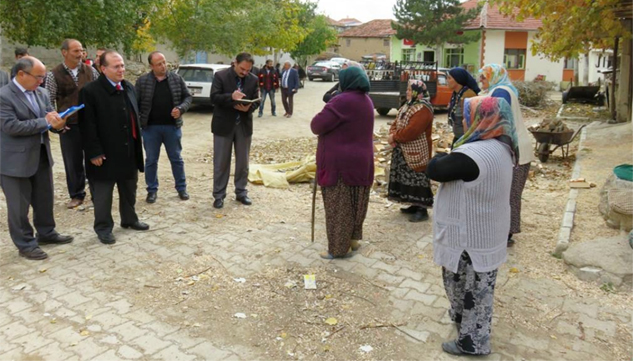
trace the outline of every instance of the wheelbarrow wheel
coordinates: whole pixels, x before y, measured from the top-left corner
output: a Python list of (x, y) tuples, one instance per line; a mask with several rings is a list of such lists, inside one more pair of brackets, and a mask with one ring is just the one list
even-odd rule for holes
[(549, 143), (541, 143), (538, 148), (538, 156), (539, 160), (543, 163), (546, 163), (548, 159), (550, 154), (549, 147)]

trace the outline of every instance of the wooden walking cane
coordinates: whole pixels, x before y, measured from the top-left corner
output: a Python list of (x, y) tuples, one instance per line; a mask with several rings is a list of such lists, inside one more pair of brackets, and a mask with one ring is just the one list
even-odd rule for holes
[(312, 208), (311, 229), (311, 239), (312, 243), (314, 243), (315, 229), (315, 214), (316, 202), (317, 184), (317, 180), (315, 177), (314, 181), (313, 186), (312, 192), (313, 190), (312, 197)]

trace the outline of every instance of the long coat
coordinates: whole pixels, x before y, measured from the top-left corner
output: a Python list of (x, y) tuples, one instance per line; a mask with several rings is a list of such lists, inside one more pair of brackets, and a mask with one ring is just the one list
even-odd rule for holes
[[(109, 81), (103, 73), (97, 80), (88, 84), (81, 89), (79, 96), (79, 104), (84, 104), (85, 108), (79, 112), (79, 125), (81, 132), (86, 161), (86, 171), (89, 179), (102, 180), (118, 180), (135, 179), (139, 171), (144, 172), (141, 132), (139, 125), (139, 119), (138, 104), (135, 90), (131, 82), (122, 81), (123, 91), (119, 92)], [(102, 155), (106, 158), (99, 167), (92, 164), (90, 160)], [(136, 130), (136, 140), (132, 134), (132, 123), (130, 111), (134, 119), (134, 126)]]

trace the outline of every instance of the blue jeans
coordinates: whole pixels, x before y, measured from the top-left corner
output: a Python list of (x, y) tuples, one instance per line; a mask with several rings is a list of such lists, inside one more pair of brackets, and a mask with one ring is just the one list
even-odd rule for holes
[(180, 128), (170, 125), (153, 125), (145, 127), (142, 131), (143, 143), (146, 154), (145, 171), (145, 177), (148, 193), (157, 192), (159, 184), (157, 172), (161, 146), (163, 143), (171, 164), (172, 172), (175, 182), (175, 187), (177, 191), (182, 191), (186, 190), (186, 180), (184, 166), (184, 162), (181, 156), (182, 147), (181, 142), (182, 132)]
[(259, 114), (263, 114), (264, 106), (266, 100), (266, 96), (269, 95), (271, 102), (271, 106), (272, 114), (274, 115), (276, 110), (275, 97), (275, 90), (273, 89), (269, 91), (267, 91), (263, 88), (261, 88), (261, 99), (262, 97), (261, 103), (259, 109)]

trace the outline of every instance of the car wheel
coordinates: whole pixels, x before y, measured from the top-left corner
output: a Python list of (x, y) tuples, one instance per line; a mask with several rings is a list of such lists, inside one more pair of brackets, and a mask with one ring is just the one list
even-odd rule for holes
[(329, 78), (329, 82), (333, 82), (334, 80), (334, 74), (330, 74)]
[(389, 108), (378, 108), (376, 109), (379, 115), (384, 116), (388, 115), (388, 114), (391, 109)]
[(314, 81), (314, 78), (310, 77), (309, 78), (308, 77), (309, 81)]

